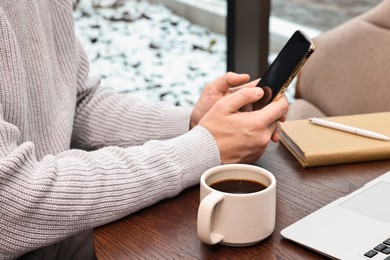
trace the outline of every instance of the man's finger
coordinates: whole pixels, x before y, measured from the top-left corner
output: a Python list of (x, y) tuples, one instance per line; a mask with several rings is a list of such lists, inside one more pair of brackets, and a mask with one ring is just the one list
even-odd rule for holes
[(262, 97), (264, 92), (261, 88), (257, 87), (255, 88), (242, 88), (239, 90), (227, 96), (219, 101), (224, 103), (224, 106), (228, 108), (229, 112), (233, 113), (238, 111), (243, 107), (248, 104), (252, 103), (256, 101)]
[(279, 119), (283, 118), (288, 111), (288, 104), (287, 100), (284, 96), (282, 97), (276, 101), (272, 102), (263, 108), (254, 112), (259, 113), (263, 113), (268, 116), (263, 116), (264, 120), (268, 120), (264, 122), (269, 125), (270, 124), (276, 121), (279, 121)]
[(260, 79), (257, 79), (252, 81), (239, 86), (233, 87), (232, 86), (229, 90), (232, 92), (234, 92), (242, 88), (251, 88), (256, 87)]
[(244, 84), (248, 82), (250, 78), (248, 74), (239, 74), (231, 72), (229, 72), (224, 75), (220, 77), (213, 81), (210, 85), (211, 85), (215, 86), (217, 91), (221, 93), (225, 93), (229, 88), (238, 86)]

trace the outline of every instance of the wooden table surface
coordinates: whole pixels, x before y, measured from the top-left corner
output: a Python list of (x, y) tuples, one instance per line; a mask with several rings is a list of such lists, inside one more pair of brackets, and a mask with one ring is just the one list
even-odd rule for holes
[(347, 194), (355, 190), (370, 180), (390, 170), (390, 160), (373, 162), (309, 168), (302, 168), (282, 144), (271, 144), (264, 155), (256, 164), (269, 170), (277, 177), (277, 211), (276, 228), (272, 235), (258, 244), (252, 246), (239, 248), (217, 245), (212, 246), (204, 244), (197, 238), (196, 220), (199, 201), (199, 187), (195, 186), (184, 191), (174, 198), (165, 200), (113, 223), (95, 229), (95, 248), (98, 259), (240, 259), (325, 259), (324, 256), (282, 238), (280, 231), (287, 226), (339, 197)]

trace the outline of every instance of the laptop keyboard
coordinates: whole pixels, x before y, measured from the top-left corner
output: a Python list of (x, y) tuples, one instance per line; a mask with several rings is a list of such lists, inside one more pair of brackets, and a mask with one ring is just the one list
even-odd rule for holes
[(385, 255), (389, 255), (383, 260), (390, 260), (390, 238), (389, 238), (384, 241), (376, 246), (375, 248), (371, 249), (363, 255), (369, 258), (375, 259), (375, 256), (379, 254)]

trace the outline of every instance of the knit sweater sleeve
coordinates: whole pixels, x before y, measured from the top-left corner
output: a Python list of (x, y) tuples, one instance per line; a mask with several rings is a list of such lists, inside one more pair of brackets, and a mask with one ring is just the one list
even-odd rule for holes
[(84, 93), (77, 106), (73, 129), (72, 146), (89, 150), (98, 148), (109, 145), (114, 145), (123, 147), (143, 144), (145, 142), (152, 139), (159, 140), (163, 140), (175, 137), (188, 131), (189, 129), (189, 119), (192, 108), (174, 106), (165, 102), (150, 102), (133, 97), (127, 94), (120, 94), (110, 89), (102, 89), (98, 87), (98, 81), (93, 79), (87, 79), (87, 86), (96, 85), (86, 94)]
[(14, 257), (26, 252), (55, 242), (83, 230), (105, 224), (141, 209), (168, 197), (174, 196), (185, 188), (198, 183), (201, 173), (208, 168), (219, 164), (218, 152), (214, 141), (206, 129), (199, 126), (188, 132), (175, 138), (162, 141), (156, 140), (147, 142), (143, 145), (124, 148), (112, 146), (89, 152), (81, 150), (68, 150), (55, 155), (46, 155), (39, 161), (36, 156), (34, 143), (25, 142), (18, 145), (19, 132), (17, 128), (1, 120), (0, 127), (1, 152), (0, 171), (0, 258)]

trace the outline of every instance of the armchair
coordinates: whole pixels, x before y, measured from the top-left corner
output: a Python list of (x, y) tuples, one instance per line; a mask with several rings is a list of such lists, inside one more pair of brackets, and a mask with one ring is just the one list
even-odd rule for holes
[(319, 117), (326, 116), (333, 116), (390, 111), (390, 0), (384, 0), (372, 9), (322, 34), (315, 38), (316, 49), (309, 61), (305, 64), (297, 77), (295, 100), (291, 105), (286, 119), (300, 119), (315, 116)]

